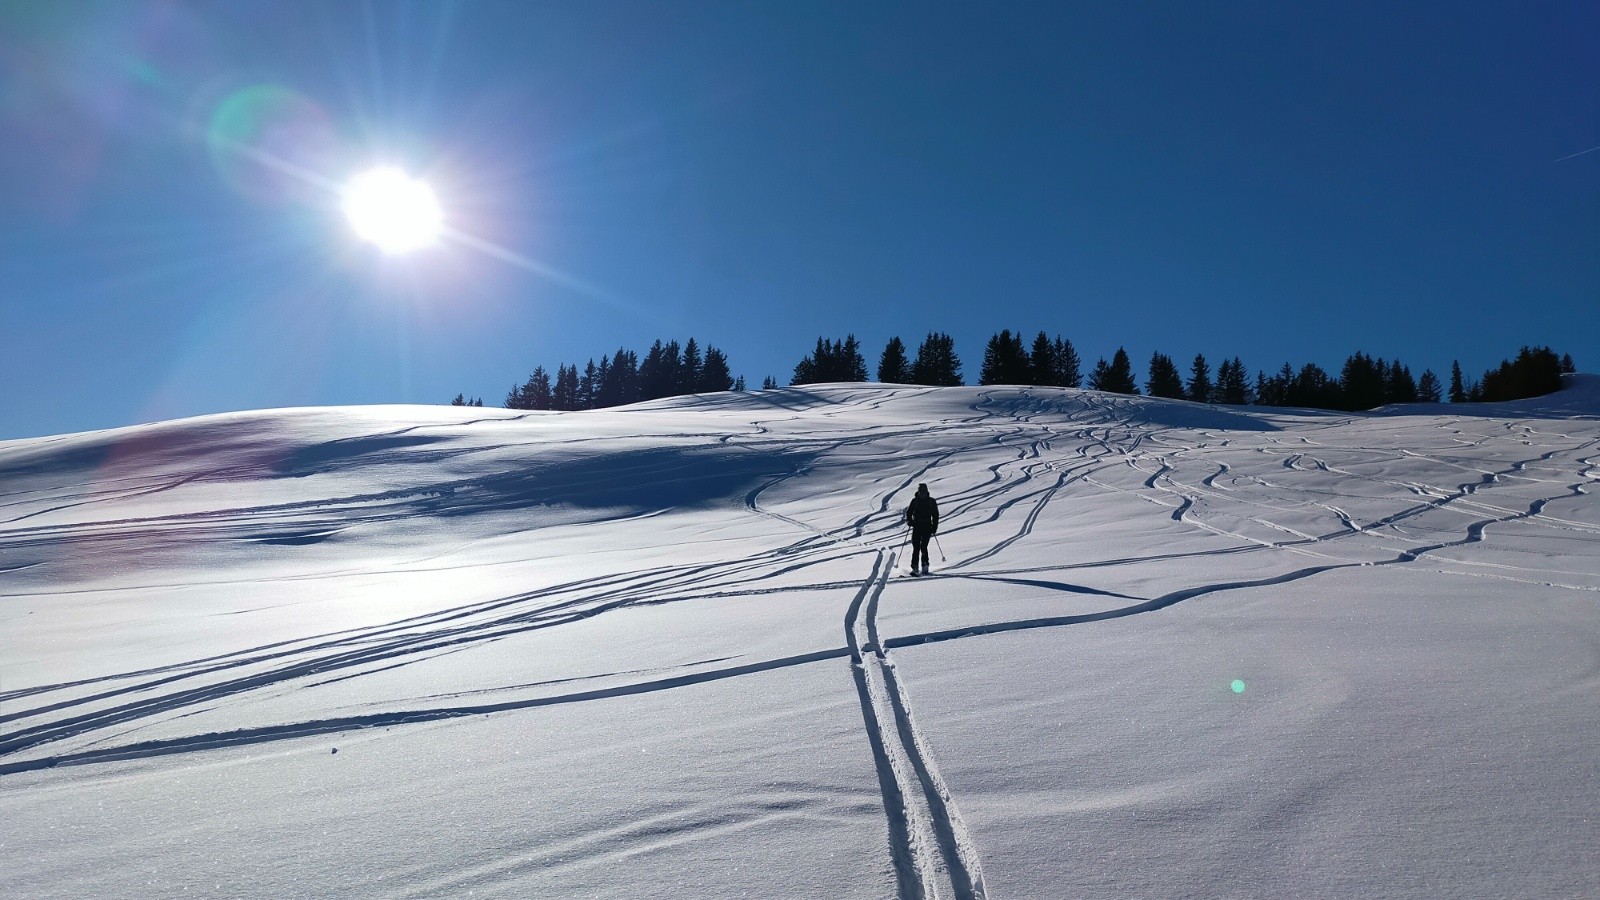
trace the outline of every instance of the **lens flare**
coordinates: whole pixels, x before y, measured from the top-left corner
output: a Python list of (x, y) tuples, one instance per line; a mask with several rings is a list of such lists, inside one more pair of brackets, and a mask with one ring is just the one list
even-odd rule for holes
[(344, 190), (343, 209), (357, 235), (392, 255), (405, 253), (431, 245), (438, 239), (442, 224), (442, 214), (436, 197), (430, 186), (395, 167), (380, 167), (355, 176)]
[(320, 187), (306, 173), (328, 172), (338, 155), (338, 138), (330, 115), (313, 101), (289, 89), (271, 85), (257, 85), (234, 92), (217, 107), (209, 120), (206, 136), (213, 164), (225, 183), (246, 197), (271, 204), (316, 201)]
[(1231, 690), (1236, 694), (1242, 694), (1246, 688), (1245, 682), (1242, 680), (1236, 679), (1231, 682)]

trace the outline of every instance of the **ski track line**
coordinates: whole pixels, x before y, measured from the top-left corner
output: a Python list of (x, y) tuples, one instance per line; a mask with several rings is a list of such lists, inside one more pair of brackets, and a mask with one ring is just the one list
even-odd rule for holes
[[(19, 728), (0, 738), (0, 755), (219, 699), (335, 671), (399, 659), (408, 664), (441, 649), (496, 640), (523, 632), (576, 622), (620, 607), (677, 601), (673, 593), (692, 587), (716, 586), (718, 580), (762, 568), (762, 553), (755, 560), (643, 571), (613, 578), (609, 589), (581, 594), (566, 600), (527, 608), (528, 601), (545, 593), (519, 595), (462, 610), (425, 615), (409, 621), (355, 631), (344, 637), (242, 658), (225, 656), (197, 670), (188, 666), (168, 667), (163, 677), (1, 715), (0, 722), (13, 721), (86, 706), (102, 701), (213, 674), (234, 675), (223, 679)], [(233, 672), (259, 664), (272, 667), (239, 675)], [(507, 607), (512, 611), (484, 619), (483, 614)], [(797, 563), (780, 571), (802, 568), (810, 563)], [(751, 578), (769, 577), (775, 573), (763, 571)], [(595, 583), (578, 583), (582, 588), (593, 589)], [(734, 584), (749, 584), (749, 578), (742, 578)]]
[[(1325, 537), (1333, 539), (1388, 526), (1431, 510), (1450, 508), (1455, 504), (1502, 515), (1469, 526), (1469, 539), (1473, 539), (1471, 528), (1518, 519), (1551, 522), (1561, 522), (1541, 515), (1542, 509), (1553, 497), (1535, 501), (1528, 512), (1516, 512), (1466, 498), (1476, 495), (1478, 488), (1494, 484), (1533, 460), (1520, 461), (1503, 470), (1495, 471), (1469, 469), (1479, 475), (1479, 481), (1461, 484), (1453, 492), (1429, 487), (1428, 491), (1419, 491), (1416, 485), (1373, 476), (1367, 476), (1330, 466), (1321, 460), (1314, 460), (1317, 468), (1312, 470), (1298, 464), (1304, 455), (1295, 453), (1282, 462), (1283, 467), (1296, 471), (1321, 471), (1365, 482), (1404, 487), (1431, 498), (1432, 502), (1417, 505), (1360, 527), (1341, 514), (1348, 531)], [(1159, 457), (1154, 460), (1161, 468), (1146, 480), (1145, 486), (1184, 498), (1171, 518), (1214, 533), (1322, 559), (1337, 559), (1296, 545), (1323, 543), (1325, 539), (1306, 535), (1261, 518), (1249, 517), (1252, 521), (1296, 536), (1302, 540), (1287, 542), (1268, 542), (1216, 528), (1189, 515), (1194, 498), (1162, 485), (1160, 480), (1175, 484), (1170, 477), (1173, 468)], [(1548, 461), (1558, 454), (1582, 452), (1595, 442), (1587, 441), (1574, 447), (1560, 448), (1542, 454), (1536, 461)], [(1141, 473), (1147, 471), (1137, 464), (1149, 457), (1124, 452), (1127, 463)], [(1572, 525), (1571, 530), (1585, 532), (1591, 530), (1580, 523), (1562, 523)], [(1576, 485), (1569, 485), (1567, 497), (1583, 494)], [(1343, 448), (1341, 452), (1381, 452), (1363, 448)], [(1126, 490), (1098, 482), (1091, 478), (1089, 482), (1116, 490)], [(1441, 547), (1424, 547), (1414, 552), (1426, 553)], [(1160, 502), (1133, 492), (1129, 492), (1151, 502)], [(1420, 454), (1411, 454), (1419, 458), (1433, 460)]]
[(369, 728), (420, 723), (648, 693), (849, 656), (849, 648), (837, 647), (802, 655), (574, 693), (478, 705), (416, 709), (340, 717), (187, 736), (9, 762), (0, 762), (0, 776), (61, 766), (120, 761), (246, 745)]
[[(118, 726), (245, 692), (280, 688), (290, 681), (310, 681), (331, 671), (360, 669), (335, 680), (382, 671), (528, 630), (569, 623), (629, 605), (650, 605), (705, 596), (705, 587), (748, 588), (751, 582), (862, 552), (827, 553), (825, 546), (808, 551), (806, 560), (793, 562), (775, 572), (770, 569), (791, 548), (782, 548), (740, 561), (650, 569), (579, 581), (335, 635), (290, 641), (198, 661), (7, 693), (2, 699), (13, 700), (71, 687), (163, 676), (2, 715), (0, 721), (24, 719), (88, 706), (132, 693), (143, 693), (199, 676), (224, 674), (232, 677), (61, 718), (13, 731), (0, 740), (0, 756), (19, 752), (44, 743)], [(382, 720), (358, 719), (337, 727), (365, 727)], [(281, 737), (304, 733), (304, 729), (289, 725)], [(583, 593), (552, 603), (546, 601), (579, 591)], [(423, 710), (423, 719), (439, 714)], [(412, 714), (394, 713), (405, 721)]]
[[(632, 599), (632, 604), (645, 605), (718, 595), (705, 590), (719, 585), (762, 593), (762, 589), (750, 588), (749, 578), (725, 581), (761, 567), (760, 560), (782, 556), (782, 551), (766, 551), (750, 560), (641, 570), (573, 581), (530, 591), (362, 628), (264, 645), (208, 658), (70, 682), (0, 692), (0, 701), (159, 674), (183, 673), (176, 676), (14, 713), (0, 714), (0, 722), (18, 719), (152, 687), (187, 677), (310, 653), (368, 644), (384, 639), (408, 641), (461, 634), (520, 623), (546, 626), (549, 616), (587, 605), (602, 605), (620, 599)], [(846, 555), (819, 557), (763, 572), (761, 577), (774, 577)], [(583, 593), (564, 601), (538, 603), (579, 591)], [(484, 618), (497, 610), (518, 610), (495, 618)], [(682, 593), (692, 586), (700, 591)]]
[(884, 555), (880, 551), (875, 558), (872, 574), (862, 585), (846, 611), (845, 630), (853, 677), (857, 688), (865, 729), (872, 752), (881, 792), (889, 836), (890, 854), (901, 900), (919, 900), (927, 895), (913, 847), (906, 797), (894, 768), (878, 715), (874, 694), (869, 683), (858, 628), (858, 617), (864, 599), (886, 576)]
[[(891, 638), (883, 646), (888, 649), (1019, 630), (1065, 626), (1122, 618), (1160, 610), (1188, 600), (1218, 592), (1283, 585), (1335, 570), (1411, 564), (1436, 551), (1482, 542), (1488, 526), (1532, 518), (1549, 498), (1541, 498), (1530, 503), (1528, 510), (1500, 517), (1479, 520), (1469, 524), (1463, 538), (1398, 551), (1392, 558), (1368, 562), (1337, 562), (1309, 567), (1261, 579), (1225, 582), (1182, 589), (1126, 607), (1082, 614), (1000, 622)], [(1552, 583), (1544, 583), (1548, 587), (1563, 587)]]
[[(879, 638), (876, 620), (878, 607), (896, 556), (879, 550), (872, 571), (846, 611), (845, 633), (865, 726), (879, 779), (889, 831), (891, 855), (902, 900), (917, 898), (977, 900), (985, 896), (974, 844), (911, 718), (909, 701)], [(892, 719), (892, 730), (884, 726)]]

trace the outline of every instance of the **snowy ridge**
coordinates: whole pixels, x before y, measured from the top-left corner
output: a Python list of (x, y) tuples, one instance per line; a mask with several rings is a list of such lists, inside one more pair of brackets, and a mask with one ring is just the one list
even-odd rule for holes
[[(194, 890), (302, 896), (357, 868), (351, 894), (813, 895), (910, 897), (1361, 894), (1573, 896), (1600, 889), (1585, 748), (1599, 717), (1600, 589), (1600, 379), (1578, 375), (1561, 394), (1491, 407), (1419, 407), (1358, 414), (1231, 408), (1058, 389), (836, 385), (684, 398), (574, 415), (409, 407), (259, 411), (0, 445), (0, 840), (11, 852), (0, 890), (30, 896)], [(944, 523), (932, 578), (891, 579), (905, 539), (900, 512), (920, 481), (940, 499)], [(268, 826), (276, 821), (339, 822), (360, 855)], [(147, 824), (131, 832), (92, 812), (104, 800)], [(198, 820), (206, 862), (174, 851)], [(73, 839), (51, 844), (54, 821), (74, 822)]]

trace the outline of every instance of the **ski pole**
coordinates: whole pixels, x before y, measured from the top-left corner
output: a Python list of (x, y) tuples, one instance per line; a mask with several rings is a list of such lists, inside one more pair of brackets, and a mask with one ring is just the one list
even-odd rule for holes
[(938, 541), (937, 534), (933, 535), (935, 544), (938, 548), (941, 555), (941, 562), (946, 562), (946, 557), (944, 552), (942, 549), (942, 544)]

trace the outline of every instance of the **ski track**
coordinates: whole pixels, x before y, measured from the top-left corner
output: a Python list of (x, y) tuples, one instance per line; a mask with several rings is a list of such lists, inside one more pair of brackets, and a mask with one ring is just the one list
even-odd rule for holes
[[(890, 837), (890, 847), (901, 898), (980, 898), (984, 896), (982, 876), (973, 842), (926, 747), (926, 740), (912, 721), (909, 702), (877, 631), (877, 610), (896, 556), (879, 550), (871, 573), (850, 604), (845, 617), (845, 633), (867, 735), (877, 770)], [(892, 730), (885, 726), (885, 720), (894, 722)]]

